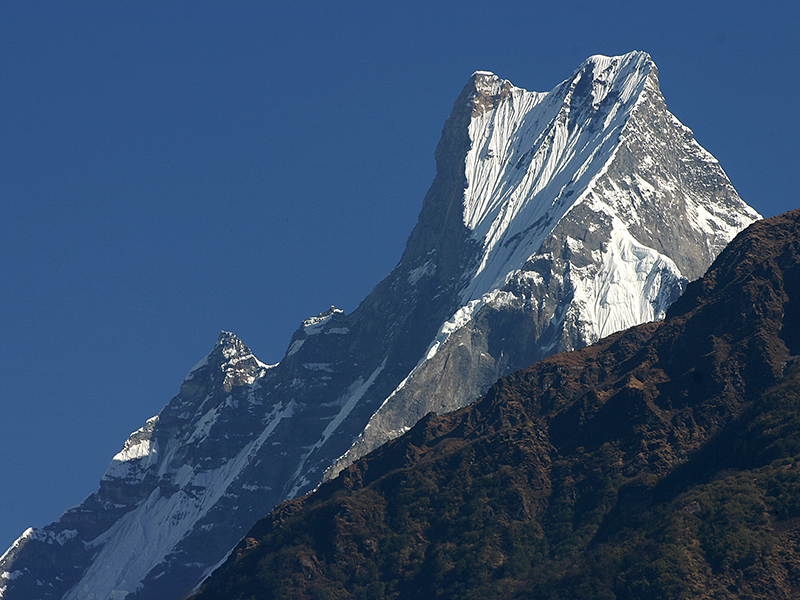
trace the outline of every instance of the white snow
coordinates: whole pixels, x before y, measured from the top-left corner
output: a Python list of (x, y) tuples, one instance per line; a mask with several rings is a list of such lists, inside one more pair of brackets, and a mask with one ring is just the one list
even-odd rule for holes
[[(487, 301), (498, 302), (497, 292), (512, 275), (539, 278), (538, 274), (520, 270), (565, 215), (577, 205), (587, 201), (594, 211), (607, 215), (613, 222), (613, 231), (602, 257), (593, 252), (598, 267), (570, 270), (571, 283), (576, 291), (572, 311), (592, 327), (586, 332), (587, 342), (642, 322), (663, 318), (666, 300), (659, 295), (665, 277), (674, 285), (683, 279), (674, 261), (637, 241), (628, 231), (628, 225), (639, 220), (636, 203), (655, 197), (655, 185), (634, 172), (635, 181), (627, 182), (641, 197), (624, 191), (606, 177), (610, 192), (596, 187), (615, 157), (632, 113), (654, 89), (650, 77), (654, 67), (647, 53), (633, 52), (619, 57), (592, 56), (572, 76), (549, 93), (529, 92), (508, 84), (511, 93), (491, 109), (474, 114), (468, 129), (472, 144), (465, 160), (467, 184), (463, 201), (463, 220), (483, 249), (480, 263), (462, 293), (463, 305), (444, 323), (422, 361), (432, 358), (451, 333), (464, 326)], [(703, 234), (728, 240), (760, 215), (745, 205), (742, 213), (690, 197), (686, 204), (694, 225)], [(584, 77), (590, 77), (594, 110), (614, 90), (616, 99), (599, 128), (573, 114), (570, 102), (575, 89)], [(479, 91), (496, 94), (507, 82), (488, 75), (479, 79)], [(676, 186), (670, 179), (659, 179), (659, 193), (672, 192)], [(572, 252), (581, 252), (584, 242), (567, 236), (566, 243)], [(701, 157), (712, 163), (716, 161), (692, 139)], [(670, 115), (674, 125), (688, 131), (675, 117)], [(586, 223), (588, 231), (597, 231), (597, 224)]]
[[(223, 369), (232, 363), (234, 359), (242, 359), (252, 358), (261, 369), (268, 370), (276, 367), (279, 363), (270, 365), (262, 362), (251, 353), (245, 353), (241, 352), (241, 347), (237, 344), (233, 344), (223, 348), (222, 353), (225, 358), (230, 360), (223, 365)], [(196, 376), (196, 371), (205, 366), (209, 363), (210, 357), (213, 351), (207, 355), (196, 364), (189, 372), (183, 380), (188, 381), (192, 379)]]
[[(118, 478), (126, 478), (137, 474), (141, 477), (145, 469), (157, 461), (158, 450), (156, 444), (152, 443), (150, 437), (154, 428), (158, 424), (159, 416), (154, 416), (147, 420), (144, 426), (131, 434), (125, 443), (122, 450), (114, 456), (102, 479), (107, 480)], [(130, 461), (140, 460), (135, 468), (131, 466)]]
[[(484, 248), (482, 260), (463, 296), (465, 303), (502, 284), (508, 274), (520, 268), (573, 205), (580, 200), (581, 194), (602, 171), (613, 157), (619, 135), (644, 86), (652, 66), (646, 53), (632, 53), (619, 57), (592, 56), (583, 64), (593, 76), (593, 95), (597, 104), (614, 88), (621, 88), (620, 98), (604, 128), (594, 129), (570, 122), (570, 101), (575, 87), (585, 75), (580, 69), (578, 77), (566, 81), (549, 93), (528, 92), (514, 87), (509, 98), (472, 119), (469, 130), (472, 146), (466, 158), (467, 187), (465, 191), (463, 213), (464, 222)], [(531, 227), (538, 222), (542, 223), (542, 227)], [(565, 96), (563, 88), (569, 85)]]
[[(249, 443), (233, 458), (217, 469), (209, 470), (184, 465), (175, 473), (172, 482), (181, 488), (170, 496), (162, 496), (159, 487), (155, 489), (147, 500), (125, 515), (107, 531), (90, 543), (101, 550), (79, 583), (65, 596), (63, 600), (96, 600), (120, 597), (135, 590), (150, 570), (156, 567), (201, 518), (219, 501), (283, 419), (289, 418), (294, 414), (295, 406), (292, 401), (286, 405), (276, 407), (268, 417), (260, 435)], [(159, 463), (165, 467), (169, 465), (179, 446), (175, 444), (168, 447)], [(204, 493), (197, 493), (198, 487)]]
[(28, 527), (23, 533), (0, 557), (0, 598), (2, 598), (7, 588), (7, 582), (16, 579), (25, 573), (20, 570), (8, 571), (1, 567), (7, 560), (11, 559), (18, 550), (23, 546), (25, 542), (33, 537), (35, 532), (34, 528)]
[[(303, 321), (302, 326), (303, 332), (307, 337), (319, 334), (319, 333), (345, 335), (349, 333), (348, 327), (325, 327), (325, 324), (329, 322), (334, 315), (345, 313), (342, 310), (332, 306), (330, 310), (313, 317), (311, 317)], [(306, 338), (296, 339), (287, 350), (287, 357), (294, 355), (298, 352), (305, 342)]]
[(582, 320), (590, 325), (591, 329), (584, 340), (586, 344), (592, 343), (605, 336), (641, 323), (662, 319), (668, 306), (668, 299), (661, 294), (663, 283), (687, 283), (675, 263), (669, 258), (639, 243), (627, 230), (619, 219), (614, 219), (612, 232), (603, 259), (602, 266), (598, 272), (592, 273), (592, 266), (581, 269), (572, 269), (570, 274), (574, 288), (573, 304), (580, 308)]
[(188, 445), (193, 443), (197, 440), (207, 437), (213, 424), (216, 422), (221, 412), (224, 408), (224, 405), (217, 405), (208, 410), (200, 419), (196, 425), (194, 430), (189, 438), (184, 442)]
[(314, 335), (320, 333), (324, 324), (332, 318), (336, 314), (343, 314), (344, 311), (333, 306), (332, 305), (330, 310), (317, 316), (305, 320), (302, 325), (305, 333), (308, 336)]
[[(646, 54), (634, 52), (620, 57), (593, 56), (584, 63), (573, 80), (567, 80), (549, 93), (530, 92), (511, 86), (508, 98), (488, 110), (474, 116), (468, 129), (472, 145), (465, 159), (467, 183), (463, 203), (463, 221), (484, 249), (480, 264), (462, 293), (463, 305), (440, 329), (422, 361), (431, 359), (452, 333), (465, 325), (486, 302), (514, 301), (499, 291), (512, 274), (519, 274), (523, 266), (569, 210), (584, 199), (593, 182), (604, 173), (615, 154), (620, 134), (640, 96), (653, 66)], [(619, 99), (606, 120), (604, 128), (593, 129), (570, 123), (570, 102), (575, 86), (586, 76), (592, 76), (592, 96), (596, 108), (612, 89), (618, 89)], [(608, 287), (605, 300), (597, 310), (609, 325), (598, 328), (604, 331), (628, 319), (606, 314), (608, 306), (622, 306), (608, 302), (609, 294), (620, 290)], [(483, 77), (479, 81), (487, 93), (497, 93), (505, 82), (495, 77)], [(579, 240), (568, 238), (567, 242), (572, 251), (580, 251), (584, 244)], [(616, 261), (607, 268), (614, 270)]]
[(0, 558), (0, 565), (14, 552), (24, 544), (24, 542), (31, 538), (33, 536), (35, 529), (29, 526), (22, 534), (4, 553)]
[(458, 330), (471, 321), (474, 315), (486, 304), (492, 304), (496, 306), (513, 302), (516, 298), (512, 293), (505, 291), (494, 289), (484, 294), (479, 298), (472, 300), (462, 307), (447, 321), (443, 324), (428, 349), (423, 360), (417, 366), (409, 375), (410, 377), (422, 363), (433, 358), (440, 348), (446, 341), (452, 333)]

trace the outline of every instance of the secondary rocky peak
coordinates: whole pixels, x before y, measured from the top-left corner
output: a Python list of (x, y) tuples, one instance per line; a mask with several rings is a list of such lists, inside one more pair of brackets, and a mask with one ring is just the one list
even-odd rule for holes
[(316, 316), (304, 320), (302, 324), (302, 329), (306, 335), (313, 335), (317, 333), (327, 324), (333, 320), (338, 316), (344, 316), (344, 311), (332, 305), (329, 310), (323, 312)]
[(214, 349), (212, 353), (218, 350), (224, 357), (229, 359), (238, 356), (242, 356), (248, 354), (252, 354), (248, 346), (239, 338), (234, 333), (226, 331), (221, 331)]
[(472, 99), (473, 108), (472, 113), (473, 117), (492, 109), (496, 104), (510, 95), (514, 87), (510, 81), (502, 79), (493, 73), (486, 71), (476, 71), (472, 76), (470, 80), (475, 89)]
[(233, 387), (251, 384), (263, 374), (270, 367), (258, 360), (247, 345), (237, 336), (233, 332), (222, 331), (212, 351), (193, 368), (186, 377), (181, 389), (181, 395), (188, 397), (201, 395), (207, 391), (207, 383), (214, 385), (221, 385), (225, 391), (230, 391)]
[(219, 368), (224, 374), (222, 386), (227, 391), (236, 386), (250, 385), (263, 375), (268, 366), (257, 359), (246, 344), (239, 339), (236, 335), (230, 332), (222, 331), (217, 344), (211, 354), (212, 358), (218, 353), (221, 357)]

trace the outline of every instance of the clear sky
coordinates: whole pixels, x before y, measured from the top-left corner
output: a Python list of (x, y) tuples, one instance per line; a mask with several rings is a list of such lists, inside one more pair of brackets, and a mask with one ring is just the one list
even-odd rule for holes
[(797, 2), (678, 1), (448, 2), (82, 2), (6, 0), (0, 4), (0, 342), (0, 482), (0, 553), (28, 526), (42, 527), (94, 491), (110, 460), (128, 436), (167, 403), (190, 368), (212, 348), (221, 329), (236, 332), (264, 362), (279, 362), (299, 321), (335, 305), (349, 312), (396, 263), (434, 175), (434, 150), (443, 125), (460, 90), (474, 70), (490, 70), (528, 90), (549, 91), (591, 55), (647, 50), (656, 62), (668, 107), (719, 160), (743, 198), (767, 217), (798, 206), (800, 10)]

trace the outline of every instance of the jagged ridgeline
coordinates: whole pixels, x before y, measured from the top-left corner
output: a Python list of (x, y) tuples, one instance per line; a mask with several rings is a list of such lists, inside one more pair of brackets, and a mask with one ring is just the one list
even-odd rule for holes
[(448, 415), (424, 417), (411, 431), (368, 455), (311, 494), (280, 506), (251, 530), (226, 563), (209, 579), (195, 600), (412, 598), (487, 599), (531, 598), (557, 600), (584, 598), (647, 600), (690, 598), (793, 599), (800, 595), (800, 324), (800, 210), (752, 225), (727, 248), (702, 280), (692, 283), (663, 322), (640, 325), (575, 352), (559, 354), (498, 381), (478, 403)]
[(694, 140), (692, 132), (668, 112), (658, 84), (657, 70), (647, 53), (635, 52), (616, 57), (593, 56), (550, 93), (528, 92), (488, 72), (475, 72), (457, 99), (436, 151), (436, 175), (398, 265), (350, 315), (334, 308), (301, 324), (279, 365), (263, 365), (234, 334), (223, 333), (214, 349), (187, 377), (175, 399), (124, 444), (94, 494), (44, 529), (28, 530), (0, 561), (4, 600), (117, 598), (173, 600), (200, 583), (259, 519), (279, 503), (310, 490), (374, 448), (406, 431), (431, 410), (442, 414), (474, 402), (497, 378), (557, 352), (583, 347), (625, 327), (660, 319), (690, 281), (700, 276), (726, 244), (758, 215), (741, 200), (715, 159)]

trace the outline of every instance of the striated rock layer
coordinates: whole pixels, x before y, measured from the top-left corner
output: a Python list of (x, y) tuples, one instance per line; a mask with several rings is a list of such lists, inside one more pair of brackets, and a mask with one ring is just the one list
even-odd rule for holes
[(660, 319), (690, 279), (698, 278), (727, 242), (758, 215), (740, 199), (715, 159), (695, 142), (690, 130), (669, 113), (659, 90), (656, 67), (646, 53), (635, 52), (617, 57), (592, 56), (568, 79), (548, 93), (528, 92), (488, 72), (475, 72), (457, 99), (436, 151), (437, 172), (399, 264), (350, 315), (335, 308), (303, 322), (279, 365), (264, 365), (233, 334), (223, 333), (211, 353), (187, 377), (175, 399), (131, 437), (113, 461), (96, 492), (45, 529), (28, 531), (0, 561), (3, 599), (63, 598), (69, 600), (124, 598), (173, 600), (201, 582), (258, 519), (283, 500), (305, 493), (370, 450), (405, 431), (429, 411), (448, 412), (474, 401), (499, 377), (557, 352), (583, 347), (611, 333), (639, 323)]

